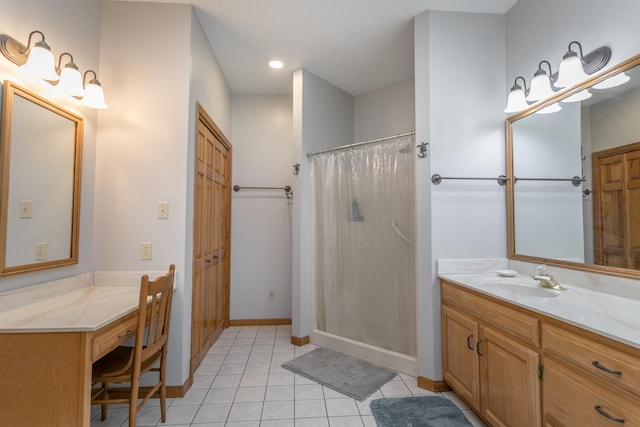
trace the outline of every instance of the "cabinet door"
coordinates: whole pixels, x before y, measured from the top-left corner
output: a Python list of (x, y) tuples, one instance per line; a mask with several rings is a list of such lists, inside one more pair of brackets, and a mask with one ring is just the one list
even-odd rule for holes
[(478, 338), (478, 323), (470, 317), (461, 312), (446, 306), (442, 306), (442, 352), (444, 380), (470, 405), (476, 409), (480, 409), (479, 376), (479, 371), (476, 350), (476, 345)]
[(480, 361), (481, 413), (492, 426), (517, 427), (536, 427), (541, 426), (540, 381), (538, 376), (539, 360), (538, 353), (489, 328), (480, 327), (479, 351)]

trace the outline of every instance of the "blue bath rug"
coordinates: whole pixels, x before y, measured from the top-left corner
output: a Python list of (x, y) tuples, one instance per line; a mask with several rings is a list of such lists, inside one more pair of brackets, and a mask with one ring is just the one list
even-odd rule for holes
[(371, 402), (370, 406), (378, 427), (473, 427), (466, 418), (460, 409), (449, 399), (439, 396), (416, 396), (412, 397), (375, 399)]

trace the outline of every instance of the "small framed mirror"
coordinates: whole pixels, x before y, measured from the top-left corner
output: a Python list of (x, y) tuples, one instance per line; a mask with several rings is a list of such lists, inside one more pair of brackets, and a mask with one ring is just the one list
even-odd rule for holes
[(83, 118), (9, 81), (5, 81), (3, 91), (0, 142), (0, 159), (2, 167), (0, 181), (0, 275), (9, 275), (78, 263), (78, 244), (83, 125)]

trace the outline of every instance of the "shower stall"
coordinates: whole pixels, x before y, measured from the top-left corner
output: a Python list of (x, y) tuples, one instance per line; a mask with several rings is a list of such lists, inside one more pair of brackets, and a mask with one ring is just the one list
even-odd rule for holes
[(368, 360), (408, 374), (417, 375), (415, 254), (414, 243), (415, 217), (414, 138), (410, 135), (368, 144), (363, 144), (312, 155), (314, 202), (314, 246), (315, 262), (314, 317), (315, 325), (312, 335), (312, 342)]

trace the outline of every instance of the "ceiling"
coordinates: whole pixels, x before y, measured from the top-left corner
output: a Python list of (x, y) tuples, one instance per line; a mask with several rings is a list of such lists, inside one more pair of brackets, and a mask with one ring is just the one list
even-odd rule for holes
[[(303, 68), (349, 93), (356, 95), (387, 86), (413, 77), (413, 17), (428, 9), (505, 14), (518, 0), (141, 0), (146, 1), (193, 4), (199, 19), (232, 92), (236, 94), (292, 94), (292, 71)], [(281, 70), (271, 70), (266, 63), (273, 58), (280, 59), (286, 63)]]

